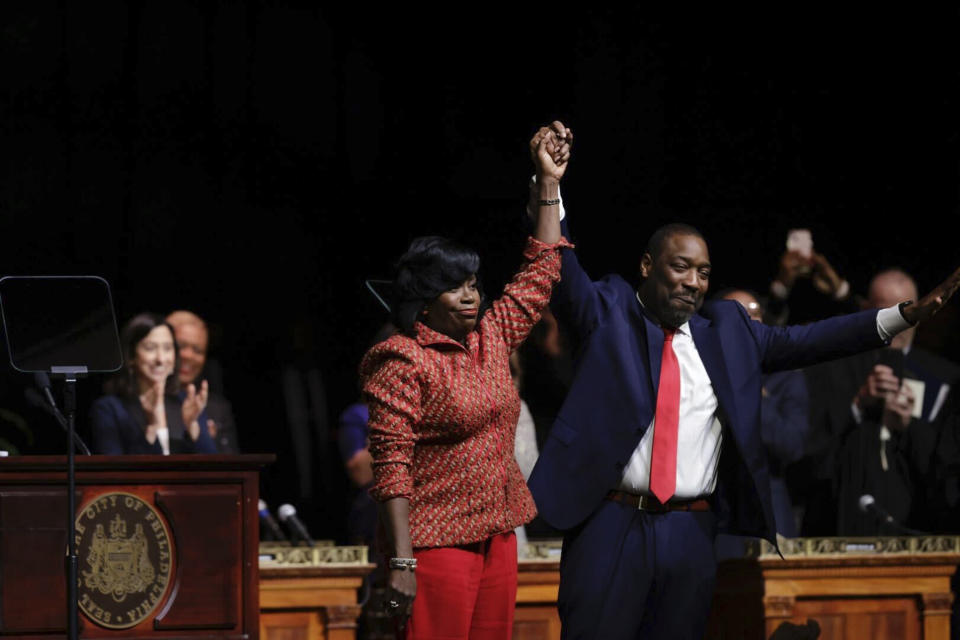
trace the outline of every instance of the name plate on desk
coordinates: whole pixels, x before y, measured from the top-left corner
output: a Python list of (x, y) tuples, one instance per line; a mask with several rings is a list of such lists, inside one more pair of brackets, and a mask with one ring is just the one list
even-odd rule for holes
[(562, 540), (558, 539), (551, 539), (547, 540), (534, 540), (528, 542), (519, 549), (518, 558), (519, 562), (535, 562), (554, 561), (559, 563), (562, 550)]
[[(778, 538), (780, 551), (785, 558), (839, 556), (913, 554), (911, 555), (960, 553), (960, 536), (946, 535), (932, 535), (930, 536), (870, 537)], [(753, 540), (747, 543), (746, 550), (747, 557), (762, 558), (779, 557), (774, 546), (765, 540)]]
[(261, 568), (282, 568), (286, 567), (295, 568), (333, 566), (368, 565), (368, 546), (335, 546), (330, 542), (320, 542), (313, 546), (295, 546), (287, 544), (267, 543), (261, 543), (259, 551), (259, 563)]

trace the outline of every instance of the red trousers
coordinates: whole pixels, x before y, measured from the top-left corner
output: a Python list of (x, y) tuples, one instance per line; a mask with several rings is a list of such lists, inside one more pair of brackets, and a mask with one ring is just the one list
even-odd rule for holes
[(511, 639), (517, 588), (517, 544), (515, 534), (511, 531), (491, 538), (483, 542), (454, 547), (428, 548), (413, 551), (418, 563), (416, 570), (417, 590), (412, 613), (406, 628), (406, 640), (507, 640)]

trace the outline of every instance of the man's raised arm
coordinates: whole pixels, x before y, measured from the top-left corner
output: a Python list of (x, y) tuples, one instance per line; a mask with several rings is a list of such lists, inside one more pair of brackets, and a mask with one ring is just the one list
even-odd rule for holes
[[(531, 185), (528, 212), (536, 222), (538, 210), (545, 206), (557, 209), (563, 235), (570, 238), (555, 174), (559, 169), (565, 170), (570, 157), (573, 133), (559, 121), (554, 121), (551, 125), (540, 128), (530, 141), (530, 152), (536, 173)], [(600, 316), (601, 302), (593, 282), (580, 266), (573, 249), (563, 249), (561, 279), (555, 291), (553, 301), (561, 315), (572, 323), (572, 328), (582, 336), (587, 335), (597, 323)]]

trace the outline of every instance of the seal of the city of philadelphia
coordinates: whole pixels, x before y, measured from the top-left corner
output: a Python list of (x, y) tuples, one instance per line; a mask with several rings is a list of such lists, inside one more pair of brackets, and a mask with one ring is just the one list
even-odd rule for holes
[(80, 565), (78, 580), (78, 605), (91, 621), (100, 626), (116, 629), (133, 627), (147, 618), (162, 601), (170, 581), (172, 553), (171, 538), (165, 522), (157, 510), (139, 497), (129, 493), (116, 492), (97, 495), (84, 505), (76, 519), (76, 544)]

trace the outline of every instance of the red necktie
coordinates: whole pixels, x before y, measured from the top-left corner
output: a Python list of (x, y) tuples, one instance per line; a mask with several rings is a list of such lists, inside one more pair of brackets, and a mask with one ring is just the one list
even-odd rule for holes
[(674, 495), (676, 482), (677, 438), (680, 397), (680, 375), (678, 362), (672, 346), (675, 329), (665, 329), (661, 368), (656, 405), (651, 466), (650, 490), (661, 503), (666, 503)]

